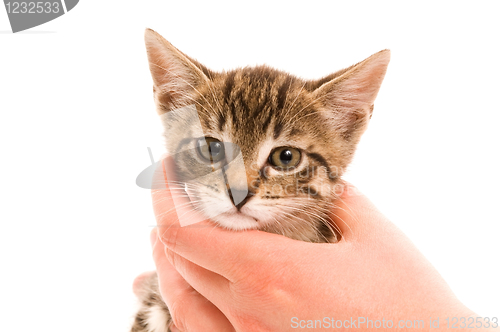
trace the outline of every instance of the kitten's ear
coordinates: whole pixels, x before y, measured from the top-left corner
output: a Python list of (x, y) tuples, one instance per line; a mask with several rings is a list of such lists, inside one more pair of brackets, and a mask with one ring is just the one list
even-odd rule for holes
[(327, 110), (326, 115), (331, 121), (336, 130), (347, 140), (358, 139), (365, 130), (372, 113), (374, 102), (379, 90), (386, 72), (390, 59), (390, 50), (382, 50), (359, 63), (332, 75), (332, 79), (324, 83), (313, 91), (313, 97), (318, 98)]
[(173, 109), (193, 103), (192, 98), (194, 98), (196, 87), (207, 82), (212, 73), (205, 67), (196, 61), (191, 59), (181, 52), (161, 36), (161, 35), (150, 29), (146, 29), (145, 34), (145, 41), (150, 69), (154, 84), (154, 90), (158, 111), (161, 114)]

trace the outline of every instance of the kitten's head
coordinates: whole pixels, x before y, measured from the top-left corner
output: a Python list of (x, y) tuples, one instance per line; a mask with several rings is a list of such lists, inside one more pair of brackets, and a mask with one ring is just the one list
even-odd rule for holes
[(390, 56), (388, 49), (381, 51), (359, 63), (318, 80), (304, 80), (266, 66), (238, 69), (225, 72), (214, 72), (182, 53), (154, 31), (146, 30), (145, 38), (150, 67), (154, 83), (154, 94), (157, 110), (164, 121), (168, 153), (174, 157), (178, 179), (196, 208), (221, 226), (232, 229), (258, 229), (278, 233), (301, 240), (323, 242), (325, 237), (335, 235), (328, 220), (328, 212), (335, 197), (335, 189), (340, 177), (352, 158), (357, 144), (370, 119), (374, 101), (384, 77)]

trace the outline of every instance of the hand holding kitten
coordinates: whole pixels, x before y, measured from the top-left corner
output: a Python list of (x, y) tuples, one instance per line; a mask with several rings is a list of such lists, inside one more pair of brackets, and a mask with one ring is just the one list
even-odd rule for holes
[(170, 310), (175, 326), (182, 331), (282, 331), (295, 330), (299, 321), (318, 320), (328, 317), (343, 321), (365, 317), (372, 320), (392, 320), (396, 325), (399, 320), (424, 320), (425, 328), (429, 328), (429, 319), (441, 318), (441, 328), (445, 328), (443, 321), (447, 317), (468, 317), (476, 315), (459, 301), (439, 274), (404, 234), (381, 214), (365, 196), (353, 193), (356, 189), (349, 185), (332, 213), (344, 236), (338, 244), (310, 243), (293, 240), (279, 235), (253, 230), (241, 232), (228, 231), (204, 222), (184, 227), (179, 227), (169, 190), (155, 190), (152, 195), (159, 228), (152, 233), (153, 254), (158, 273), (161, 293)]
[[(341, 178), (372, 115), (375, 100), (385, 75), (390, 58), (390, 50), (381, 50), (362, 61), (317, 80), (306, 80), (265, 65), (215, 72), (180, 51), (153, 30), (146, 30), (145, 39), (156, 109), (165, 128), (166, 149), (171, 156), (171, 166), (162, 169), (173, 173), (171, 188), (152, 191), (158, 228), (152, 235), (157, 272), (137, 278), (134, 288), (141, 303), (130, 332), (203, 331), (285, 331), (311, 327), (308, 322), (314, 322), (315, 330), (328, 329), (328, 319), (335, 319), (335, 328), (360, 328), (364, 330), (380, 327), (360, 326), (359, 316), (373, 321), (390, 320), (397, 330), (399, 321), (423, 321), (419, 329), (430, 329), (430, 319), (472, 318), (473, 313), (459, 302), (439, 274), (405, 236), (362, 195), (350, 195), (351, 189), (339, 197), (338, 187), (343, 185)], [(348, 326), (338, 326), (338, 322), (348, 322)]]

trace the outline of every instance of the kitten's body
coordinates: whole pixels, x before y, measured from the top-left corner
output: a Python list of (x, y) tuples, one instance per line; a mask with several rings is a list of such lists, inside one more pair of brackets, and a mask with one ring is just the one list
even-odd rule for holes
[[(183, 54), (152, 30), (146, 30), (146, 44), (154, 85), (154, 93), (158, 112), (164, 120), (167, 136), (167, 149), (170, 155), (175, 155), (176, 173), (194, 207), (222, 227), (235, 230), (256, 229), (284, 235), (294, 239), (312, 242), (337, 242), (341, 236), (327, 214), (336, 198), (336, 188), (345, 169), (351, 160), (356, 146), (370, 119), (374, 101), (385, 73), (389, 59), (389, 50), (382, 51), (355, 65), (319, 80), (307, 81), (265, 66), (239, 69), (222, 73), (215, 73)], [(156, 276), (150, 275), (139, 282), (135, 290), (141, 301), (141, 307), (132, 328), (133, 332), (168, 332), (167, 326), (170, 322), (170, 315), (159, 294)], [(223, 145), (224, 159), (217, 161), (214, 150)], [(239, 162), (228, 157), (234, 145), (234, 155), (240, 156)], [(190, 106), (196, 113), (181, 113), (175, 113)], [(203, 159), (207, 150), (210, 156), (208, 161)], [(194, 114), (199, 120), (194, 121), (188, 117)], [(205, 170), (211, 166), (211, 173)]]

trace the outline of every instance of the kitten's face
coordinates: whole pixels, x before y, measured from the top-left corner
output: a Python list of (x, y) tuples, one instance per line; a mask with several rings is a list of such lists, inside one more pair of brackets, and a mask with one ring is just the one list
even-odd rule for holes
[(312, 233), (318, 224), (318, 219), (326, 219), (325, 214), (333, 197), (335, 185), (345, 164), (346, 157), (340, 153), (345, 140), (332, 130), (320, 113), (322, 109), (305, 87), (305, 82), (267, 68), (255, 68), (239, 70), (221, 75), (198, 87), (191, 107), (171, 111), (165, 118), (167, 148), (177, 164), (179, 180), (187, 183), (187, 193), (197, 208), (224, 227), (235, 229), (261, 229), (287, 233), (294, 229), (297, 234)]
[(385, 72), (389, 58), (388, 51), (383, 51), (354, 66), (316, 81), (307, 81), (267, 67), (245, 68), (223, 73), (215, 73), (180, 52), (153, 31), (147, 30), (146, 43), (155, 86), (155, 99), (166, 130), (167, 151), (174, 157), (178, 179), (182, 184), (194, 207), (221, 226), (231, 229), (260, 229), (307, 241), (328, 242), (335, 236), (328, 218), (328, 211), (334, 199), (339, 178), (350, 161), (360, 137), (365, 129), (371, 114), (373, 102)]

